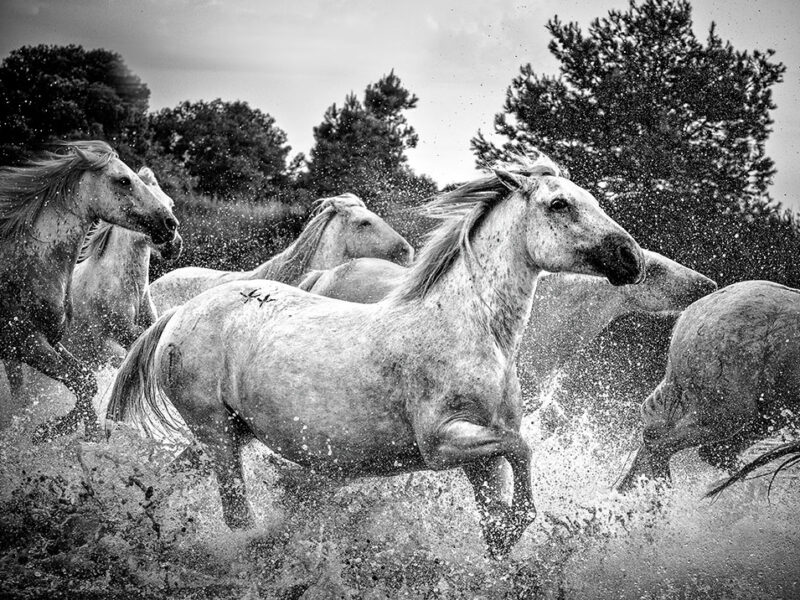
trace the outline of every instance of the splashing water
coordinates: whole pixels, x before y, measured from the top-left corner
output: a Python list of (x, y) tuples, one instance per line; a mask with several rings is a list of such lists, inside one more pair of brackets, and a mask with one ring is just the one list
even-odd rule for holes
[[(250, 500), (260, 526), (250, 533), (232, 533), (224, 526), (213, 476), (166, 474), (163, 470), (173, 453), (156, 441), (143, 439), (126, 427), (116, 429), (108, 443), (88, 444), (71, 437), (36, 447), (28, 442), (35, 424), (69, 409), (72, 399), (62, 387), (34, 374), (23, 397), (15, 399), (13, 414), (0, 442), (0, 595), (121, 597), (234, 598), (796, 598), (800, 597), (800, 524), (795, 516), (800, 502), (796, 469), (779, 477), (767, 499), (767, 480), (757, 479), (735, 487), (714, 502), (700, 499), (710, 484), (724, 474), (701, 463), (692, 449), (673, 459), (674, 487), (664, 490), (647, 484), (624, 498), (609, 491), (639, 437), (631, 430), (627, 445), (606, 443), (626, 437), (618, 431), (609, 436), (588, 414), (563, 420), (553, 435), (537, 411), (525, 419), (523, 430), (534, 448), (533, 481), (539, 515), (508, 559), (497, 562), (486, 558), (470, 488), (460, 472), (422, 473), (386, 479), (364, 479), (341, 485), (277, 461), (265, 447), (254, 442), (244, 452)], [(98, 373), (99, 390), (106, 390), (114, 376), (113, 368)]]

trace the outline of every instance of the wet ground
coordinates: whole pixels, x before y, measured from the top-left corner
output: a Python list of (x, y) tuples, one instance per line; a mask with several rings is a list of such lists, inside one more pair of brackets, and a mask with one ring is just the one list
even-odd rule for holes
[[(509, 558), (497, 562), (486, 558), (470, 490), (460, 472), (422, 473), (388, 479), (364, 479), (343, 486), (311, 478), (301, 470), (276, 464), (264, 447), (254, 443), (245, 451), (246, 475), (259, 526), (254, 532), (233, 534), (224, 526), (213, 476), (167, 476), (162, 471), (169, 458), (161, 445), (124, 428), (116, 430), (108, 443), (87, 444), (77, 436), (36, 447), (28, 442), (35, 423), (69, 408), (69, 394), (51, 383), (15, 401), (0, 441), (0, 596), (6, 598), (366, 598), (618, 598), (645, 599), (800, 598), (800, 489), (797, 469), (780, 475), (767, 498), (767, 478), (757, 479), (735, 487), (715, 501), (702, 500), (702, 493), (723, 474), (701, 463), (692, 449), (673, 459), (674, 487), (665, 491), (647, 486), (624, 498), (609, 492), (635, 442), (636, 432), (612, 448), (604, 440), (626, 438), (617, 431), (612, 439), (586, 415), (573, 418), (552, 435), (543, 432), (535, 415), (526, 420), (525, 433), (534, 448), (534, 491), (539, 514)], [(109, 384), (113, 371), (100, 374), (100, 389)]]

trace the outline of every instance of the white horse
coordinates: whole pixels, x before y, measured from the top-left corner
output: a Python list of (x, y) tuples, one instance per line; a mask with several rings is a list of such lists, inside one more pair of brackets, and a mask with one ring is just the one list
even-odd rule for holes
[(73, 271), (82, 242), (93, 222), (100, 219), (150, 235), (157, 244), (174, 239), (178, 223), (169, 207), (127, 166), (104, 141), (63, 143), (60, 152), (51, 152), (25, 166), (0, 170), (0, 359), (23, 362), (66, 385), (77, 396), (76, 407), (69, 414), (38, 429), (34, 439), (40, 441), (54, 435), (72, 432), (83, 418), (88, 438), (99, 436), (99, 424), (91, 403), (97, 385), (91, 371), (81, 364), (59, 343), (71, 317), (71, 284)]
[(744, 281), (726, 287), (696, 302), (681, 315), (673, 331), (664, 378), (642, 405), (643, 432), (641, 445), (629, 469), (618, 485), (618, 490), (623, 492), (632, 488), (640, 477), (670, 480), (669, 460), (677, 451), (700, 445), (700, 456), (710, 465), (731, 470), (735, 467), (738, 453), (754, 442), (791, 423), (797, 424), (800, 407), (800, 290), (765, 281)]
[[(73, 273), (72, 295), (73, 299), (73, 317), (62, 343), (80, 361), (95, 368), (109, 362), (119, 364), (131, 344), (144, 330), (155, 322), (157, 314), (149, 292), (149, 270), (151, 253), (162, 260), (173, 260), (181, 254), (182, 241), (179, 235), (165, 244), (155, 245), (149, 236), (106, 223), (102, 221), (87, 237)], [(175, 203), (160, 187), (151, 169), (143, 166), (137, 174), (156, 196), (160, 197), (164, 204), (172, 209)]]
[[(678, 313), (695, 301), (717, 289), (715, 282), (701, 274), (655, 252), (644, 250), (646, 280), (637, 286), (613, 286), (605, 278), (565, 273), (546, 273), (540, 278), (533, 301), (529, 325), (522, 338), (518, 352), (518, 371), (524, 397), (534, 397), (543, 382), (562, 367), (616, 318), (631, 313)], [(353, 302), (372, 303), (383, 299), (406, 278), (407, 268), (380, 259), (363, 258), (350, 261), (332, 269), (310, 272), (299, 285), (300, 289), (324, 296)]]
[[(519, 432), (522, 413), (514, 359), (529, 313), (540, 270), (568, 270), (607, 277), (616, 285), (638, 283), (644, 276), (644, 255), (634, 239), (602, 211), (592, 195), (563, 177), (550, 161), (542, 157), (514, 172), (502, 169), (441, 196), (430, 205), (430, 212), (444, 219), (399, 287), (385, 300), (375, 304), (358, 304), (321, 297), (276, 282), (257, 280), (232, 283), (212, 289), (164, 316), (133, 345), (115, 380), (107, 414), (109, 419), (128, 420), (158, 430), (172, 423), (158, 396), (163, 392), (208, 453), (217, 476), (225, 521), (232, 528), (250, 527), (254, 520), (245, 494), (240, 447), (254, 436), (286, 459), (334, 476), (386, 476), (419, 470), (462, 467), (473, 485), (486, 540), (493, 555), (503, 555), (520, 537), (534, 515), (530, 476), (531, 451)], [(510, 507), (501, 498), (507, 475), (504, 458), (513, 472), (513, 493)]]
[(402, 264), (408, 264), (413, 258), (414, 250), (406, 240), (377, 215), (368, 209), (360, 199), (352, 194), (347, 193), (339, 196), (320, 200), (314, 216), (294, 243), (277, 255), (250, 271), (222, 271), (199, 267), (184, 267), (168, 273), (151, 283), (150, 292), (159, 314), (169, 309), (180, 305), (204, 291), (231, 281), (259, 279), (269, 279), (295, 286), (308, 270), (329, 268), (353, 258), (368, 256), (384, 258)]

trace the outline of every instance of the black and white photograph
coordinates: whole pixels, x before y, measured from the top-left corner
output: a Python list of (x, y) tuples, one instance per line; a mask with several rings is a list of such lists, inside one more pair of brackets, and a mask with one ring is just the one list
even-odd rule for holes
[(0, 0), (0, 598), (12, 600), (800, 600), (800, 2), (793, 0), (93, 0)]

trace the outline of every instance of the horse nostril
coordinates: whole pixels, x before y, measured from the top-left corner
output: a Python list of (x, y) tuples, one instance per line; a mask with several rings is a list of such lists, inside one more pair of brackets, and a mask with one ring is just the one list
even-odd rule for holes
[(632, 267), (634, 268), (638, 266), (638, 262), (635, 255), (631, 249), (627, 246), (619, 246), (617, 250), (617, 254), (619, 259), (621, 263), (627, 267)]
[(167, 216), (164, 221), (166, 227), (168, 231), (172, 232), (176, 231), (179, 223), (177, 219), (173, 216)]

